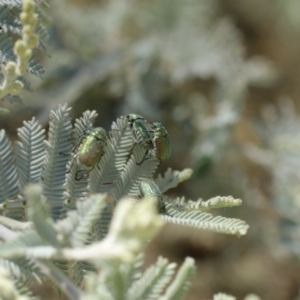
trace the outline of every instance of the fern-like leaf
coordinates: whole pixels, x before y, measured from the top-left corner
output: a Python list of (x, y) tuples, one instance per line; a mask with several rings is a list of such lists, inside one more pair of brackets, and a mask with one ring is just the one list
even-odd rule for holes
[[(90, 175), (89, 188), (89, 192), (108, 192), (114, 188), (116, 182), (123, 170), (127, 160), (132, 144), (133, 138), (131, 130), (126, 126), (127, 122), (124, 118), (120, 118), (112, 124), (112, 128), (110, 132), (110, 138), (107, 144), (104, 155), (99, 163), (99, 168), (94, 168)], [(106, 236), (112, 216), (112, 213), (117, 201), (118, 196), (114, 197), (111, 194), (107, 201), (107, 205), (102, 212), (100, 220), (97, 223), (94, 229), (94, 240), (98, 240)], [(120, 180), (118, 184), (121, 184)]]
[(41, 283), (40, 271), (39, 270), (35, 263), (25, 258), (17, 258), (9, 260), (4, 259), (0, 259), (0, 266), (1, 266), (8, 270), (9, 272), (13, 277), (13, 278), (26, 285), (30, 284), (35, 281)]
[[(116, 299), (114, 293), (113, 288), (115, 284), (113, 283), (114, 279), (112, 275), (112, 270), (104, 269), (98, 277), (94, 277), (92, 283), (93, 287), (91, 291), (90, 290), (88, 295), (92, 294), (96, 298), (94, 299), (114, 300)], [(94, 288), (97, 286), (97, 289)]]
[(145, 150), (139, 144), (135, 144), (133, 149), (132, 154), (130, 158), (127, 163), (125, 168), (116, 184), (115, 191), (114, 189), (116, 200), (119, 200), (123, 195), (127, 195), (134, 196), (139, 194), (138, 187), (139, 183), (144, 179), (151, 178), (157, 167), (159, 163), (159, 160), (153, 156), (148, 159), (144, 161), (142, 165), (138, 165), (143, 159), (145, 154)]
[(151, 177), (160, 162), (155, 157), (151, 157), (147, 160), (140, 166), (138, 164), (143, 158), (145, 154), (145, 150), (138, 144), (134, 146), (133, 152), (130, 158), (127, 163), (124, 167), (124, 171), (120, 175), (114, 186), (114, 189), (109, 195), (108, 207), (104, 210), (100, 220), (99, 228), (101, 228), (103, 237), (105, 236), (111, 220), (113, 208), (123, 195), (138, 195), (138, 185), (143, 179)]
[(137, 300), (141, 299), (148, 300), (153, 300), (158, 299), (162, 292), (165, 288), (167, 284), (171, 281), (172, 276), (174, 275), (176, 264), (174, 263), (169, 264), (167, 259), (159, 257), (157, 263), (153, 266), (148, 268), (141, 278), (134, 283), (128, 292), (126, 300)]
[(21, 189), (28, 183), (37, 183), (40, 179), (42, 167), (44, 161), (45, 149), (44, 143), (45, 137), (44, 130), (36, 120), (33, 117), (32, 120), (28, 122), (24, 122), (24, 126), (18, 129), (18, 135), (21, 141), (22, 142), (16, 142), (16, 148), (15, 152), (16, 158), (16, 164), (19, 176), (19, 181)]
[[(11, 144), (6, 135), (4, 130), (0, 130), (0, 179), (1, 183), (0, 188), (0, 203), (4, 203), (7, 200), (13, 198), (17, 195), (19, 191), (18, 184), (17, 171), (15, 165), (13, 164), (12, 149)], [(8, 215), (10, 215), (9, 213), (8, 211)]]
[(45, 198), (41, 197), (42, 193), (42, 189), (41, 186), (35, 185), (28, 185), (25, 190), (25, 194), (29, 202), (28, 213), (29, 220), (31, 220), (36, 230), (39, 235), (46, 243), (51, 245), (55, 247), (59, 247), (60, 243), (58, 239), (58, 233), (54, 227), (54, 223), (50, 216), (49, 208), (47, 204)]
[(68, 265), (68, 274), (70, 274), (70, 279), (77, 285), (75, 286), (81, 287), (84, 278), (85, 272), (81, 262), (70, 262)]
[(15, 300), (30, 300), (35, 298), (29, 296), (31, 296), (31, 294), (28, 288), (20, 283), (22, 282), (15, 281), (11, 274), (4, 268), (0, 265), (0, 299)]
[(75, 139), (80, 137), (83, 134), (87, 132), (93, 128), (93, 124), (98, 115), (96, 111), (94, 110), (92, 111), (88, 110), (84, 112), (81, 118), (77, 119), (76, 119), (74, 128), (75, 127), (74, 131)]
[(219, 216), (214, 217), (210, 214), (204, 212), (198, 211), (182, 211), (175, 209), (173, 205), (169, 203), (166, 203), (166, 210), (168, 215), (164, 215), (164, 217), (167, 221), (171, 223), (185, 225), (199, 228), (200, 229), (204, 229), (210, 231), (228, 234), (239, 235), (237, 236), (245, 235), (249, 227), (244, 221), (237, 219), (228, 218)]
[(170, 299), (175, 300), (182, 300), (190, 286), (191, 285), (190, 280), (193, 275), (194, 275), (195, 271), (195, 262), (193, 258), (187, 257), (184, 262), (183, 264), (178, 271), (175, 278), (171, 284), (167, 289), (165, 295), (162, 297), (158, 299), (162, 300), (166, 300)]
[[(40, 22), (39, 23), (36, 28), (35, 33), (36, 34), (39, 36), (39, 41), (37, 47), (42, 50), (45, 51), (46, 51), (46, 42), (48, 41), (49, 37), (48, 31), (46, 29)], [(38, 8), (37, 10), (39, 11)], [(40, 13), (39, 14), (40, 16)]]
[(14, 45), (12, 40), (6, 33), (2, 32), (1, 34), (0, 32), (0, 63), (3, 64), (7, 63), (9, 61), (15, 61), (16, 59), (13, 49)]
[(22, 102), (22, 101), (21, 97), (17, 95), (7, 94), (2, 98), (2, 99), (7, 101), (11, 103), (17, 103), (21, 104)]
[(191, 177), (193, 172), (192, 169), (187, 168), (181, 171), (174, 171), (170, 168), (168, 168), (163, 177), (160, 173), (155, 181), (159, 188), (162, 193), (172, 188), (174, 188), (180, 183), (190, 178)]
[(24, 300), (25, 297), (25, 299), (34, 300), (39, 300), (39, 297), (34, 296), (28, 284), (22, 282), (17, 280), (14, 280), (14, 282), (16, 289), (19, 293), (21, 295), (21, 299), (19, 298), (15, 300)]
[(52, 215), (54, 219), (58, 219), (64, 214), (63, 210), (64, 198), (64, 187), (67, 164), (70, 158), (70, 154), (72, 147), (71, 139), (72, 129), (71, 121), (69, 115), (69, 108), (65, 105), (59, 107), (57, 111), (52, 111), (50, 117), (50, 123), (48, 136), (48, 140), (46, 144), (46, 152), (44, 168), (42, 175), (43, 194), (45, 195), (52, 209)]
[(37, 232), (36, 230), (32, 229), (20, 234), (13, 240), (5, 243), (0, 249), (0, 255), (2, 258), (6, 258), (11, 260), (15, 260), (17, 258), (23, 258), (25, 257), (29, 259), (49, 259), (54, 257), (54, 256), (59, 250), (51, 246), (46, 246), (44, 241)]
[(41, 65), (34, 60), (34, 58), (31, 58), (28, 63), (27, 72), (28, 72), (41, 78), (43, 78), (43, 74), (45, 73), (45, 70), (42, 65)]
[(17, 198), (9, 199), (5, 202), (2, 204), (0, 204), (0, 209), (3, 209), (3, 215), (15, 220), (24, 221), (25, 218), (26, 220), (26, 215), (27, 201), (23, 196), (19, 194)]
[(128, 275), (129, 281), (129, 282), (133, 282), (141, 278), (142, 274), (142, 269), (144, 262), (144, 257), (143, 253), (139, 253), (141, 254), (138, 254), (135, 260), (132, 265), (131, 269)]
[[(109, 272), (109, 275), (106, 281), (111, 292), (114, 300), (124, 300), (124, 295), (126, 295), (127, 289), (128, 291), (129, 283), (128, 272), (130, 267), (127, 265), (122, 265), (115, 271)], [(110, 283), (108, 283), (108, 282), (111, 277)]]
[[(88, 189), (87, 190), (88, 182), (88, 177), (83, 177), (80, 181), (76, 180), (76, 175), (80, 168), (76, 162), (74, 163), (72, 162), (73, 158), (72, 156), (67, 168), (68, 168), (69, 172), (66, 176), (66, 184), (65, 182), (66, 190), (64, 193), (65, 202), (70, 208), (74, 208), (76, 200), (82, 199), (87, 195)], [(75, 120), (75, 126), (73, 134), (75, 142), (74, 143), (74, 147), (79, 146), (83, 135), (87, 133), (93, 127), (93, 123), (97, 115), (96, 111), (85, 111), (82, 118)]]
[(17, 6), (21, 6), (23, 1), (21, 0), (0, 0), (0, 5), (11, 7)]
[[(16, 61), (16, 57), (13, 50), (14, 46), (14, 44), (11, 38), (4, 32), (0, 33), (0, 63), (5, 65), (8, 61)], [(41, 78), (42, 78), (42, 76), (45, 72), (44, 68), (40, 65), (32, 58), (31, 58), (28, 63), (27, 71)]]
[[(110, 134), (111, 139), (108, 143), (106, 150), (99, 164), (99, 171), (96, 167), (91, 173), (90, 180), (90, 191), (93, 192), (97, 191), (101, 192), (113, 190), (110, 195), (107, 208), (103, 210), (99, 225), (98, 226), (98, 234), (99, 238), (105, 236), (110, 223), (113, 209), (116, 204), (123, 195), (132, 195), (137, 194), (138, 188), (138, 184), (143, 178), (147, 178), (153, 174), (158, 164), (158, 160), (152, 157), (144, 162), (141, 167), (137, 163), (143, 160), (145, 150), (139, 145), (133, 145), (133, 136), (131, 130), (128, 128), (126, 119), (120, 118), (113, 125)], [(130, 158), (128, 161), (128, 157), (133, 147), (133, 150)]]
[(76, 247), (82, 246), (87, 242), (87, 238), (92, 228), (95, 223), (99, 218), (102, 211), (105, 205), (105, 195), (95, 195), (81, 203), (82, 202), (78, 202), (77, 206), (77, 210), (79, 219), (79, 222), (72, 232), (70, 239), (71, 244)]
[(10, 32), (16, 34), (20, 36), (22, 32), (22, 24), (20, 20), (16, 18), (16, 15), (12, 13), (10, 9), (7, 7), (1, 7), (0, 5), (0, 25), (3, 30), (5, 33)]
[(228, 207), (239, 206), (243, 203), (241, 199), (236, 199), (231, 196), (217, 196), (212, 198), (205, 201), (201, 199), (194, 201), (190, 200), (186, 202), (184, 197), (178, 198), (174, 200), (171, 200), (170, 203), (172, 202), (175, 208), (176, 208), (183, 211), (194, 210), (198, 210), (203, 211), (218, 208)]
[(96, 168), (91, 172), (90, 179), (89, 191), (95, 193), (100, 193), (108, 192), (112, 189), (113, 185), (120, 175), (123, 170), (127, 160), (128, 160), (128, 156), (133, 143), (133, 138), (131, 130), (126, 126), (127, 122), (124, 118), (120, 118), (115, 122), (113, 124), (110, 133), (110, 138), (106, 147), (105, 153), (102, 158), (98, 168)]

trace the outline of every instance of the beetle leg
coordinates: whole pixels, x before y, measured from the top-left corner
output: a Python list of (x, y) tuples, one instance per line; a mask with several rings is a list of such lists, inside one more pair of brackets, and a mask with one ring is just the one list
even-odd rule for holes
[(71, 163), (67, 171), (67, 173), (70, 173), (72, 168), (74, 164), (75, 158), (76, 160), (77, 155), (74, 155), (72, 158)]
[(84, 176), (84, 174), (79, 177), (78, 176), (81, 170), (80, 170), (78, 171), (77, 171), (75, 175), (75, 179), (76, 181), (80, 181)]
[(81, 173), (79, 172), (83, 170), (80, 170), (76, 173), (75, 178), (78, 182), (80, 180), (87, 175), (89, 175), (89, 173), (95, 168), (93, 167), (87, 171), (81, 175), (82, 176), (78, 178), (78, 174)]
[(134, 147), (139, 144), (138, 142), (134, 142), (133, 145), (130, 150), (128, 155), (127, 162), (129, 160), (133, 153)]
[(70, 154), (68, 153), (59, 152), (59, 155), (68, 156)]
[(78, 148), (82, 142), (86, 137), (86, 133), (83, 134), (76, 139), (80, 138), (79, 142), (76, 143), (72, 149), (71, 152), (75, 152)]
[(149, 152), (149, 151), (148, 149), (145, 153), (145, 154), (141, 162), (137, 163), (136, 164), (136, 165), (140, 165), (145, 161), (149, 159), (150, 159), (151, 155), (150, 155), (147, 157), (146, 157)]

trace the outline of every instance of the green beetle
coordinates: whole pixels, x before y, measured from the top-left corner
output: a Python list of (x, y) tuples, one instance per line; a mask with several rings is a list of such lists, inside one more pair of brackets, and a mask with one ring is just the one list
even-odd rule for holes
[(132, 113), (130, 114), (129, 114), (124, 118), (127, 119), (128, 123), (130, 126), (132, 128), (135, 121), (140, 120), (144, 122), (145, 122), (144, 116), (143, 118), (141, 115)]
[[(75, 160), (80, 169), (76, 174), (76, 180), (79, 180), (92, 171), (96, 165), (97, 165), (104, 153), (104, 150), (107, 144), (107, 135), (105, 130), (101, 127), (97, 127), (92, 129), (88, 132), (81, 138), (79, 146), (74, 146), (79, 148), (77, 152), (74, 156), (70, 168), (70, 170)], [(79, 177), (80, 171), (87, 171), (83, 175)]]
[(141, 181), (138, 188), (139, 188), (140, 195), (142, 198), (147, 197), (155, 197), (157, 200), (157, 207), (159, 214), (163, 214), (167, 215), (164, 199), (164, 198), (157, 185), (153, 180), (149, 179), (143, 179), (143, 181)]
[(170, 140), (168, 133), (164, 126), (159, 122), (154, 122), (152, 125), (154, 135), (153, 139), (152, 139), (155, 151), (156, 156), (160, 161), (165, 160), (169, 158), (171, 153), (171, 149)]
[(135, 144), (141, 144), (142, 146), (146, 151), (144, 156), (141, 162), (137, 163), (137, 165), (138, 165), (142, 164), (145, 160), (150, 158), (150, 156), (147, 157), (147, 153), (148, 154), (150, 150), (154, 149), (153, 141), (152, 138), (151, 131), (146, 120), (140, 115), (136, 114), (130, 114), (125, 117), (128, 121), (130, 128), (132, 128), (134, 137), (135, 139)]

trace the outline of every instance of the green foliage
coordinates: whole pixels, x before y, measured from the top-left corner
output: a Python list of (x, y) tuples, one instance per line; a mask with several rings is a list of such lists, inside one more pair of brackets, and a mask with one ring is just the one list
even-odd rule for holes
[[(24, 300), (35, 299), (32, 297), (28, 297), (23, 294), (19, 293), (18, 289), (14, 286), (11, 274), (8, 271), (8, 270), (1, 266), (0, 267), (0, 298), (4, 300)], [(29, 290), (25, 291), (29, 294)]]
[[(176, 264), (170, 264), (166, 259), (159, 257), (155, 265), (149, 267), (145, 272), (140, 274), (140, 278), (136, 279), (132, 279), (130, 276), (134, 267), (124, 265), (120, 266), (118, 270), (110, 270), (103, 274), (97, 277), (95, 276), (88, 279), (88, 286), (87, 291), (85, 294), (86, 299), (96, 299), (97, 295), (95, 292), (97, 286), (98, 292), (98, 298), (101, 294), (101, 299), (137, 300), (140, 299), (150, 300), (161, 299), (182, 299), (186, 292), (189, 281), (195, 269), (194, 262), (192, 258), (187, 258), (181, 267), (177, 272), (176, 276), (172, 281), (172, 278), (175, 272)], [(184, 280), (184, 284), (178, 281), (179, 277)], [(169, 282), (171, 282), (168, 289), (164, 291)], [(180, 289), (180, 293), (176, 296), (175, 290), (177, 293)], [(174, 293), (170, 292), (171, 289)]]
[[(3, 241), (0, 251), (0, 257), (10, 264), (3, 264), (10, 273), (15, 274), (12, 270), (18, 270), (18, 281), (28, 284), (35, 279), (31, 276), (22, 276), (28, 273), (47, 276), (72, 299), (80, 299), (80, 288), (87, 272), (90, 273), (84, 299), (158, 299), (183, 299), (194, 271), (194, 262), (191, 258), (186, 260), (172, 281), (175, 265), (162, 258), (143, 273), (141, 257), (135, 259), (145, 246), (150, 238), (154, 236), (165, 221), (229, 234), (244, 235), (249, 227), (244, 221), (215, 216), (205, 212), (211, 208), (241, 205), (241, 200), (230, 197), (216, 197), (207, 201), (202, 200), (185, 202), (184, 198), (173, 200), (162, 195), (162, 192), (174, 187), (191, 176), (192, 170), (174, 171), (169, 169), (163, 176), (159, 175), (156, 180), (157, 186), (153, 181), (154, 172), (160, 162), (154, 151), (149, 153), (150, 157), (140, 164), (146, 150), (142, 144), (135, 143), (134, 135), (126, 118), (120, 117), (112, 124), (104, 154), (94, 168), (80, 180), (75, 177), (79, 166), (74, 157), (82, 140), (93, 127), (93, 123), (97, 115), (95, 111), (86, 111), (81, 118), (76, 120), (73, 128), (69, 113), (70, 109), (65, 105), (51, 112), (48, 137), (45, 141), (44, 131), (34, 118), (18, 130), (20, 139), (16, 144), (16, 152), (13, 154), (11, 145), (3, 130), (1, 134), (0, 146), (3, 162), (0, 166), (0, 173), (6, 175), (1, 178), (1, 207), (4, 215), (0, 219), (0, 236)], [(155, 187), (155, 193), (147, 192), (144, 199), (140, 200), (139, 184), (145, 180)], [(167, 207), (157, 215), (157, 201)], [(29, 183), (40, 183), (36, 185), (29, 185), (23, 192), (22, 188)], [(100, 276), (96, 271), (101, 268)]]
[[(25, 0), (23, 1), (0, 1), (0, 24), (1, 28), (0, 37), (0, 56), (1, 60), (0, 79), (0, 97), (10, 101), (20, 101), (19, 94), (23, 88), (30, 89), (29, 83), (23, 77), (27, 71), (37, 76), (42, 77), (44, 71), (43, 67), (38, 64), (33, 51), (38, 52), (45, 48), (44, 42), (47, 38), (47, 32), (35, 12), (35, 3), (31, 0)], [(36, 2), (42, 3), (41, 0)]]
[[(208, 200), (186, 201), (184, 197), (171, 199), (162, 194), (192, 176), (191, 168), (180, 171), (167, 170), (164, 175), (153, 176), (161, 160), (169, 157), (170, 148), (159, 149), (152, 132), (147, 133), (149, 143), (153, 142), (153, 147), (145, 148), (124, 117), (120, 117), (112, 124), (104, 154), (96, 165), (78, 181), (77, 175), (82, 166), (76, 160), (77, 152), (88, 131), (92, 131), (97, 112), (88, 110), (72, 125), (69, 106), (64, 105), (51, 112), (47, 139), (41, 126), (34, 118), (18, 130), (19, 141), (15, 142), (15, 152), (4, 131), (0, 132), (0, 228), (0, 285), (4, 282), (5, 288), (0, 289), (0, 299), (34, 299), (27, 288), (31, 283), (45, 277), (49, 279), (71, 299), (162, 299), (184, 299), (195, 271), (195, 261), (187, 257), (176, 273), (176, 265), (159, 256), (157, 263), (143, 271), (144, 260), (141, 254), (147, 244), (157, 233), (165, 222), (174, 223), (227, 234), (245, 235), (249, 227), (244, 221), (208, 214), (209, 209), (242, 205), (240, 199), (219, 196)], [(127, 99), (142, 99), (143, 104), (153, 100), (146, 78), (149, 74), (157, 78), (150, 67), (159, 62), (161, 72), (167, 80), (159, 80), (158, 87), (169, 81), (173, 85), (181, 84), (191, 77), (206, 79), (215, 76), (218, 82), (217, 92), (230, 100), (225, 106), (226, 110), (235, 109), (221, 125), (217, 117), (203, 127), (229, 126), (236, 121), (235, 107), (250, 80), (245, 69), (243, 53), (240, 49), (239, 39), (231, 23), (226, 20), (212, 27), (216, 2), (204, 5), (202, 1), (174, 2), (167, 0), (138, 4), (133, 0), (125, 8), (122, 1), (116, 0), (103, 3), (100, 18), (98, 10), (90, 11), (86, 27), (82, 18), (79, 28), (84, 28), (84, 35), (76, 34), (76, 42), (82, 43), (82, 38), (102, 41), (101, 48), (97, 50), (106, 55), (100, 64), (90, 63), (94, 73), (88, 84), (99, 77), (108, 78), (112, 69), (118, 73), (119, 80), (128, 84)], [(34, 60), (36, 51), (45, 50), (44, 42), (47, 35), (41, 20), (44, 16), (42, 7), (43, 1), (0, 0), (0, 55), (2, 64), (0, 96), (15, 102), (22, 87), (30, 90), (30, 85), (23, 77), (26, 71), (41, 77), (44, 69)], [(140, 194), (139, 187), (145, 181), (155, 186), (155, 194)], [(101, 22), (98, 38), (87, 32), (93, 19)], [(128, 20), (139, 23), (139, 31), (133, 35), (126, 31)], [(115, 41), (114, 36), (121, 37), (111, 56), (110, 40)], [(220, 44), (220, 37), (224, 37), (224, 30), (234, 39)], [(77, 12), (69, 11), (63, 18), (73, 18)], [(232, 299), (228, 296), (219, 294), (213, 299)], [(182, 38), (186, 37), (187, 27), (190, 34), (183, 45)], [(228, 79), (234, 82), (234, 88), (229, 88)], [(116, 27), (110, 26), (111, 19), (115, 19)], [(225, 68), (228, 62), (232, 63), (232, 69)], [(73, 90), (77, 86), (73, 81), (70, 86)], [(224, 106), (219, 105), (218, 110), (224, 112)], [(151, 32), (159, 32), (159, 39)], [(164, 146), (170, 146), (168, 138)], [(239, 76), (242, 69), (245, 76)], [(133, 5), (135, 10), (127, 9)]]
[(185, 295), (190, 285), (190, 283), (189, 279), (193, 276), (195, 271), (194, 264), (194, 260), (191, 258), (186, 258), (185, 262), (183, 264), (176, 275), (173, 282), (172, 283), (167, 289), (165, 295), (161, 298), (167, 300), (167, 299), (182, 300)]

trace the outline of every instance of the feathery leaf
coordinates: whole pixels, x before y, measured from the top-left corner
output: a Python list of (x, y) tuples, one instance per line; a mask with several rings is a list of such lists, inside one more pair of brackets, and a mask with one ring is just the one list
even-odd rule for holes
[(115, 196), (116, 200), (118, 200), (124, 195), (134, 196), (139, 194), (138, 187), (140, 181), (147, 178), (151, 178), (159, 163), (159, 160), (153, 156), (148, 159), (144, 161), (142, 165), (137, 164), (142, 161), (143, 157), (144, 159), (145, 152), (144, 148), (138, 144), (136, 144), (133, 149), (132, 154), (125, 167), (118, 181), (117, 181), (113, 195)]
[(169, 215), (163, 215), (166, 220), (171, 223), (185, 225), (216, 232), (228, 234), (239, 235), (237, 236), (245, 235), (249, 227), (244, 221), (237, 219), (222, 217), (220, 216), (214, 217), (210, 214), (204, 212), (198, 211), (181, 211), (174, 208), (172, 204), (166, 202), (166, 210)]
[(3, 6), (5, 7), (0, 7), (0, 25), (3, 30), (5, 33), (10, 32), (16, 34), (20, 36), (22, 32), (22, 24), (20, 20), (16, 18), (16, 16), (13, 12), (12, 14), (11, 8)]
[(59, 247), (60, 243), (58, 239), (58, 233), (54, 227), (54, 223), (50, 216), (49, 208), (44, 197), (42, 197), (42, 187), (36, 184), (32, 184), (27, 186), (24, 192), (29, 204), (28, 210), (28, 214), (29, 220), (31, 220), (36, 230), (39, 235), (46, 243), (51, 245), (55, 247)]
[(196, 210), (205, 211), (210, 209), (228, 207), (239, 206), (243, 203), (241, 199), (236, 199), (231, 196), (217, 196), (212, 198), (205, 201), (201, 199), (194, 201), (190, 200), (186, 202), (184, 197), (178, 198), (174, 200), (168, 200), (169, 202), (173, 204), (176, 209), (183, 211), (192, 210)]
[[(0, 63), (5, 65), (7, 62), (12, 61), (16, 62), (16, 56), (13, 49), (14, 49), (14, 44), (12, 40), (5, 32), (1, 32), (0, 35)], [(43, 67), (36, 62), (32, 57), (28, 62), (27, 71), (41, 78), (45, 71)]]
[[(21, 284), (19, 283), (19, 288), (17, 285), (11, 274), (6, 269), (2, 267), (0, 262), (0, 299), (7, 300), (27, 300), (34, 299), (24, 296), (25, 292), (29, 294), (29, 290), (24, 286), (21, 287)], [(20, 287), (21, 291), (19, 290)]]
[(63, 215), (64, 195), (64, 190), (65, 176), (67, 169), (67, 164), (70, 158), (70, 154), (72, 147), (71, 141), (72, 127), (69, 112), (70, 108), (65, 105), (63, 106), (59, 106), (58, 110), (51, 112), (50, 119), (50, 123), (48, 135), (48, 140), (46, 143), (46, 153), (44, 167), (42, 174), (43, 193), (46, 197), (52, 209), (52, 215), (54, 219), (58, 219)]
[(28, 183), (35, 183), (39, 182), (42, 169), (42, 165), (44, 161), (45, 149), (44, 143), (45, 137), (45, 130), (41, 128), (40, 124), (33, 117), (32, 120), (28, 122), (24, 122), (24, 126), (18, 129), (18, 135), (21, 141), (22, 142), (16, 142), (16, 148), (15, 152), (16, 160), (16, 164), (19, 176), (20, 188), (22, 188)]
[(100, 168), (94, 168), (90, 175), (90, 180), (89, 191), (95, 193), (102, 192), (109, 192), (112, 188), (114, 183), (119, 177), (125, 166), (130, 151), (132, 147), (133, 142), (133, 138), (131, 130), (127, 126), (126, 128), (127, 122), (124, 118), (120, 118), (112, 124), (110, 134), (110, 138), (106, 147), (105, 153), (102, 158), (99, 164)]
[(193, 258), (187, 257), (175, 276), (175, 278), (169, 287), (168, 287), (164, 296), (159, 299), (162, 300), (166, 300), (170, 299), (175, 300), (182, 300), (191, 284), (189, 280), (191, 279), (195, 272), (195, 262)]
[(139, 280), (134, 283), (128, 292), (126, 299), (131, 300), (137, 300), (141, 299), (148, 300), (153, 300), (158, 299), (162, 292), (165, 288), (167, 284), (171, 281), (171, 279), (174, 274), (176, 265), (175, 263), (169, 264), (167, 259), (159, 257), (155, 265), (148, 268)]
[[(87, 194), (88, 190), (87, 188), (88, 184), (88, 177), (84, 177), (80, 180), (76, 180), (76, 174), (80, 169), (77, 163), (73, 163), (73, 156), (68, 164), (68, 173), (66, 176), (66, 180), (65, 184), (66, 190), (64, 193), (65, 202), (70, 208), (74, 208), (76, 200), (80, 199), (84, 199)], [(79, 146), (81, 142), (83, 135), (93, 127), (93, 123), (97, 115), (96, 111), (87, 111), (83, 113), (83, 116), (75, 121), (75, 126), (73, 134), (75, 140), (74, 147)]]
[[(5, 202), (7, 200), (16, 197), (19, 191), (18, 184), (19, 184), (18, 180), (16, 167), (13, 163), (12, 150), (11, 144), (6, 135), (4, 130), (0, 130), (0, 183), (1, 181), (0, 190), (0, 204)], [(23, 213), (22, 215), (23, 209), (22, 211), (16, 210), (16, 215), (14, 216), (18, 219), (23, 219)], [(13, 215), (12, 211), (5, 212), (6, 216), (12, 217)]]
[(38, 268), (35, 264), (35, 263), (25, 258), (20, 257), (22, 258), (17, 258), (8, 260), (4, 259), (0, 259), (0, 266), (4, 267), (5, 269), (9, 270), (10, 274), (17, 280), (26, 284), (27, 283), (31, 283), (35, 281), (41, 283), (40, 272)]
[(77, 202), (77, 208), (79, 221), (78, 225), (74, 229), (70, 237), (71, 245), (78, 247), (83, 245), (86, 243), (88, 235), (91, 231), (92, 227), (99, 218), (102, 211), (105, 205), (105, 201), (106, 195), (94, 195), (90, 197), (90, 199), (85, 200), (85, 202)]
[(137, 255), (137, 256), (132, 264), (131, 270), (130, 271), (128, 275), (129, 279), (130, 278), (129, 282), (133, 282), (141, 278), (142, 274), (142, 270), (144, 262), (144, 255), (145, 254), (141, 253)]
[(170, 168), (168, 168), (164, 175), (159, 174), (156, 180), (155, 181), (159, 188), (162, 193), (172, 188), (174, 188), (180, 183), (188, 179), (192, 176), (193, 171), (189, 168), (187, 168), (181, 171), (174, 171)]

